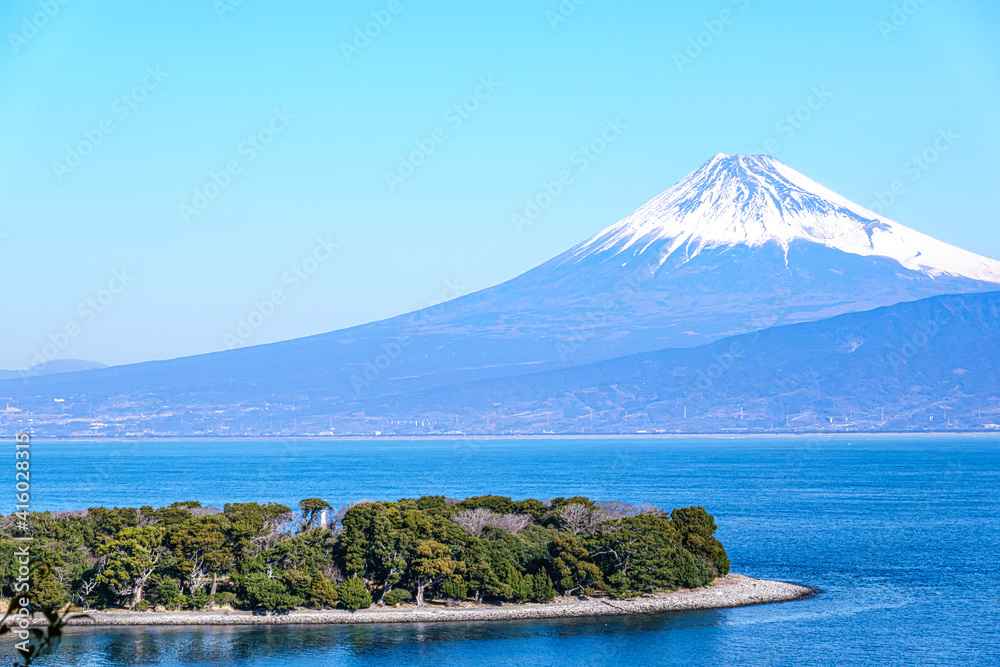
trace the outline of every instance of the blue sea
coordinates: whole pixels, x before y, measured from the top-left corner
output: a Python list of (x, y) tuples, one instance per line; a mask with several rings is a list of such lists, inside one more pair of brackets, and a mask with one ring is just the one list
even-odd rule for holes
[(321, 496), (334, 505), (360, 499), (391, 499), (438, 493), (457, 498), (486, 493), (542, 498), (578, 495), (671, 507), (702, 505), (714, 514), (736, 573), (805, 584), (824, 591), (812, 599), (766, 606), (643, 617), (488, 623), (249, 629), (72, 629), (57, 655), (36, 664), (87, 666), (126, 665), (379, 665), (478, 664), (501, 665), (999, 665), (1000, 654), (1000, 437), (853, 437), (826, 438), (464, 440), (35, 442), (32, 446), (33, 507), (37, 510), (169, 503), (192, 498), (218, 507), (233, 501), (279, 501), (291, 505), (303, 497)]

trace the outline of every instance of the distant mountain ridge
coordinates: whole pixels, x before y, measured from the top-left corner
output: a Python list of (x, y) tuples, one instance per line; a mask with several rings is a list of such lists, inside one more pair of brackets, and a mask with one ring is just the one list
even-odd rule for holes
[(773, 431), (909, 431), (959, 429), (1000, 429), (1000, 292), (942, 296), (814, 322), (783, 326), (730, 338), (701, 347), (652, 352), (570, 368), (520, 376), (500, 382), (481, 381), (432, 391), (386, 397), (350, 407), (343, 415), (372, 414), (389, 423), (431, 418), (468, 432), (488, 432), (502, 424), (502, 431), (522, 433), (581, 433)]
[(99, 369), (108, 367), (105, 363), (75, 359), (56, 359), (30, 367), (24, 370), (0, 370), (0, 380), (25, 377), (26, 376), (42, 375)]

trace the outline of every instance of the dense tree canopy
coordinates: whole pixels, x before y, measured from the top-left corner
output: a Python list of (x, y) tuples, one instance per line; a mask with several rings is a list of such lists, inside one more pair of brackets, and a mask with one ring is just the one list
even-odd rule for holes
[[(36, 557), (44, 564), (32, 573), (32, 604), (37, 608), (59, 607), (69, 603), (85, 608), (196, 609), (226, 606), (282, 612), (298, 607), (361, 609), (374, 604), (425, 604), (428, 600), (465, 601), (546, 602), (559, 595), (607, 595), (622, 597), (653, 591), (702, 586), (730, 570), (726, 551), (715, 537), (715, 519), (702, 507), (675, 509), (670, 515), (654, 508), (638, 508), (620, 502), (602, 503), (583, 497), (515, 500), (490, 494), (456, 501), (439, 496), (353, 504), (336, 512), (321, 498), (301, 500), (297, 512), (281, 504), (235, 503), (218, 510), (190, 500), (162, 508), (94, 508), (78, 512), (36, 513), (29, 516)], [(3, 594), (9, 598), (16, 570), (11, 520), (0, 522), (0, 567), (5, 577)], [(329, 509), (330, 526), (317, 519)]]
[(722, 545), (714, 536), (717, 528), (713, 517), (702, 507), (690, 507), (679, 509), (674, 509), (671, 516), (684, 548), (697, 557), (711, 564), (716, 574), (725, 575), (729, 573), (730, 565), (726, 552)]

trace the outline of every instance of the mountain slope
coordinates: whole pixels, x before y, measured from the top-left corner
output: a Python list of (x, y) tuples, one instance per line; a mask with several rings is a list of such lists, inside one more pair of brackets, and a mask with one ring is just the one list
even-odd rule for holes
[(835, 317), (824, 321), (784, 326), (727, 339), (699, 348), (663, 350), (571, 368), (368, 401), (345, 415), (363, 413), (390, 424), (418, 418), (453, 424), (467, 432), (634, 432), (638, 431), (689, 432), (741, 429), (786, 430), (807, 429), (932, 430), (949, 426), (977, 429), (1000, 422), (1000, 292), (970, 295), (951, 295)]
[(0, 412), (6, 427), (31, 428), (48, 436), (201, 435), (341, 435), (607, 433), (649, 433), (869, 431), (1000, 430), (1000, 292), (941, 296), (813, 322), (777, 327), (721, 340), (704, 346), (650, 352), (573, 367), (351, 401), (332, 396), (322, 384), (280, 388), (252, 385), (221, 392), (212, 386), (197, 387), (173, 402), (165, 403), (156, 391), (134, 398), (117, 395), (93, 404), (91, 396), (56, 394), (65, 387), (53, 375), (32, 380), (49, 384), (46, 402), (29, 412)]

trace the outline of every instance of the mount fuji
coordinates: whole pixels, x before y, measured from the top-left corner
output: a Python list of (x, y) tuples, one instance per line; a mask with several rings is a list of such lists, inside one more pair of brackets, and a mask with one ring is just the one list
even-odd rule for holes
[[(578, 336), (564, 341), (571, 352), (590, 338), (580, 357), (590, 361), (624, 349), (635, 351), (699, 345), (723, 337), (772, 326), (814, 320), (942, 294), (994, 290), (1000, 282), (1000, 262), (950, 246), (854, 204), (770, 157), (720, 154), (621, 221), (534, 270), (495, 288), (498, 298), (514, 312), (532, 312), (536, 330), (551, 329), (553, 315), (577, 328)], [(590, 304), (580, 297), (580, 285), (586, 285)]]
[(942, 294), (995, 290), (1000, 282), (1000, 262), (953, 247), (858, 206), (768, 156), (718, 155), (620, 222), (522, 276), (453, 305), (452, 311), (483, 316), (482, 300), (488, 296), (505, 311), (504, 316), (486, 320), (494, 326), (516, 321), (519, 329), (562, 340), (561, 359), (591, 360), (625, 352), (700, 345), (730, 335), (777, 325), (814, 320)]
[(569, 252), (569, 257), (577, 260), (602, 253), (642, 255), (653, 249), (664, 262), (679, 252), (687, 263), (706, 250), (744, 246), (752, 248), (773, 244), (785, 250), (788, 270), (787, 252), (794, 242), (809, 242), (854, 255), (894, 259), (905, 268), (933, 277), (950, 276), (996, 283), (1000, 281), (1000, 263), (948, 245), (880, 216), (849, 201), (772, 158), (764, 156), (727, 156), (720, 153), (693, 173), (616, 224)]
[[(178, 416), (185, 415), (186, 429), (218, 434), (246, 432), (247, 413), (278, 410), (286, 416), (253, 423), (274, 424), (274, 432), (291, 433), (290, 415), (305, 401), (313, 414), (334, 413), (351, 402), (398, 394), (561, 369), (663, 349), (692, 348), (753, 331), (818, 320), (942, 295), (1000, 290), (1000, 263), (946, 244), (858, 206), (771, 157), (720, 154), (616, 224), (532, 270), (499, 285), (424, 310), (352, 328), (284, 342), (178, 359), (0, 382), (0, 399), (17, 406), (21, 420), (52, 410), (52, 398), (61, 398), (59, 415), (65, 420), (89, 423), (82, 415), (116, 415), (128, 422), (145, 413), (139, 432), (178, 432)], [(199, 420), (194, 414), (223, 415)]]

